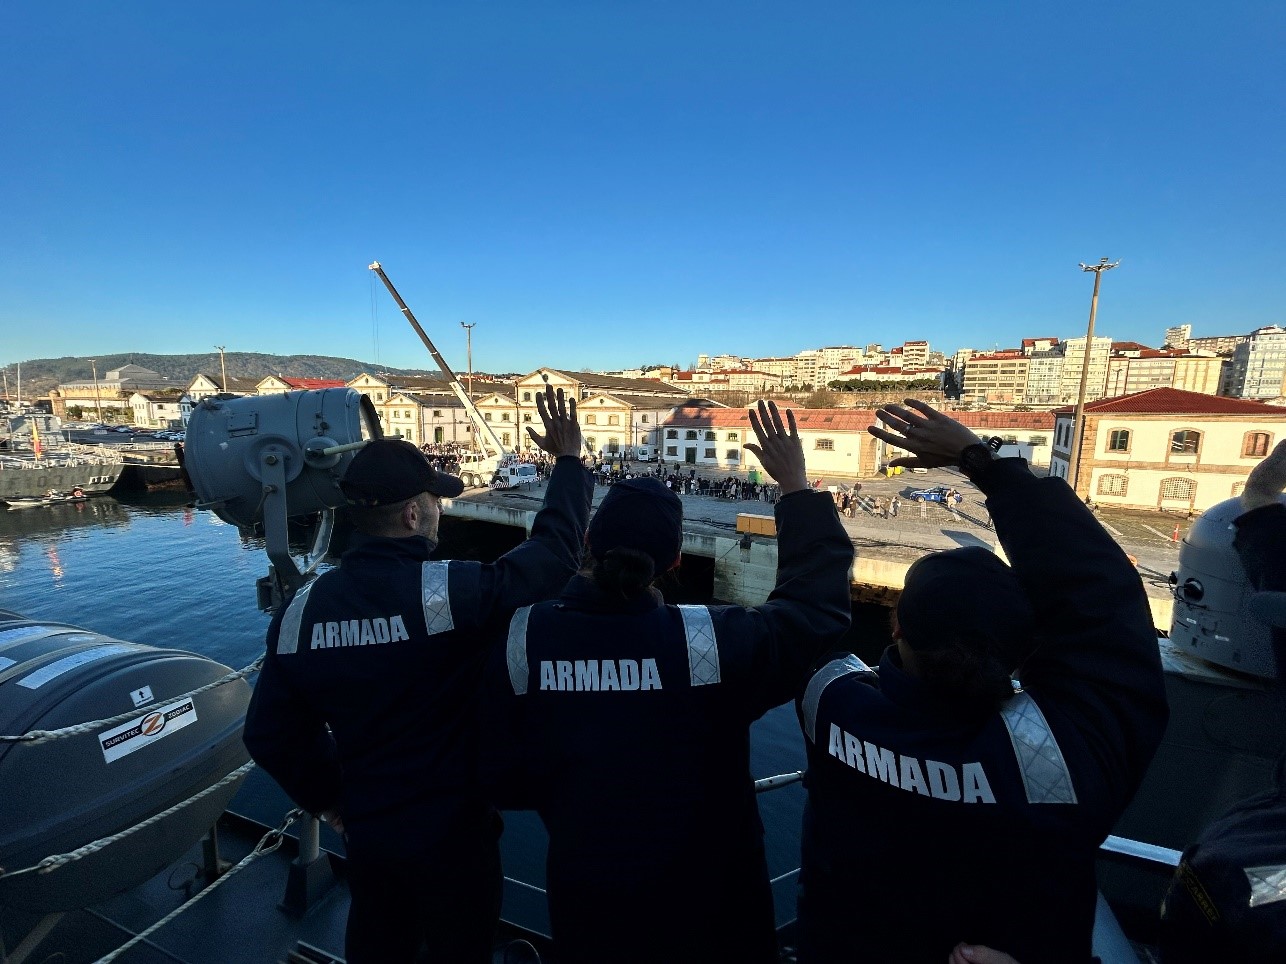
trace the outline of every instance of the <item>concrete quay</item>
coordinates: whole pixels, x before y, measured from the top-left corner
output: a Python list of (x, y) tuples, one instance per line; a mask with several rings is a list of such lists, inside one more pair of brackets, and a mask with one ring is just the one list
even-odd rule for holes
[[(896, 519), (875, 516), (867, 503), (851, 518), (841, 518), (855, 548), (851, 578), (854, 601), (892, 605), (901, 591), (906, 571), (917, 558), (934, 551), (977, 544), (1000, 551), (981, 494), (955, 470), (939, 469), (929, 473), (863, 481), (860, 496), (865, 500), (898, 495), (903, 503)], [(684, 554), (714, 560), (714, 598), (744, 605), (762, 604), (774, 585), (777, 560), (776, 537), (737, 532), (738, 515), (773, 516), (773, 504), (684, 494)], [(1177, 563), (1177, 543), (1160, 538), (1158, 526), (1129, 527), (1119, 519), (1104, 524), (1137, 563), (1151, 602), (1155, 626), (1169, 631), (1172, 602), (1165, 580)], [(528, 531), (543, 497), (543, 483), (520, 490), (468, 490), (455, 500), (444, 500), (444, 514), (457, 518), (518, 527)], [(966, 497), (960, 505), (949, 509), (937, 503), (913, 503), (907, 496), (912, 489), (948, 484)], [(593, 502), (596, 507), (608, 490), (596, 485)], [(1135, 529), (1150, 536), (1151, 541), (1138, 537)], [(1174, 526), (1174, 516), (1160, 524)]]

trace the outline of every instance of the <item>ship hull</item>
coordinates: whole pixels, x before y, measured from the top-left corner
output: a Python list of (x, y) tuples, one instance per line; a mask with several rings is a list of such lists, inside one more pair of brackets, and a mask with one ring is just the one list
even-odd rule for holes
[(7, 502), (12, 499), (41, 498), (51, 489), (66, 493), (79, 486), (86, 494), (100, 494), (108, 492), (115, 486), (125, 465), (118, 461), (99, 461), (87, 459), (58, 460), (48, 459), (24, 459), (11, 457), (0, 460), (0, 501)]

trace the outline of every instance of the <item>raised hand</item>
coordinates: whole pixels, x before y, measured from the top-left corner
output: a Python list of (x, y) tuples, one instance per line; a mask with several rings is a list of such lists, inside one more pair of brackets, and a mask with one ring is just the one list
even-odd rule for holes
[(1286, 440), (1283, 440), (1252, 470), (1247, 480), (1241, 496), (1242, 505), (1247, 510), (1275, 503), (1286, 486)]
[(581, 430), (576, 415), (576, 399), (566, 397), (562, 388), (556, 389), (547, 384), (543, 393), (537, 393), (535, 401), (545, 431), (544, 435), (537, 434), (532, 426), (527, 426), (528, 433), (534, 443), (544, 451), (556, 457), (566, 455), (579, 456), (582, 444)]
[(912, 457), (903, 457), (891, 461), (889, 465), (927, 468), (958, 464), (961, 452), (966, 447), (979, 443), (979, 438), (973, 431), (950, 417), (915, 399), (904, 399), (904, 406), (888, 405), (877, 410), (877, 416), (888, 428), (873, 425), (868, 427), (868, 432), (875, 437), (913, 453)]
[(783, 425), (782, 419), (774, 402), (760, 400), (757, 404), (758, 411), (750, 410), (750, 420), (759, 444), (747, 443), (745, 447), (756, 455), (766, 472), (779, 484), (782, 496), (808, 487), (802, 442), (799, 437), (793, 411), (787, 410), (788, 431)]

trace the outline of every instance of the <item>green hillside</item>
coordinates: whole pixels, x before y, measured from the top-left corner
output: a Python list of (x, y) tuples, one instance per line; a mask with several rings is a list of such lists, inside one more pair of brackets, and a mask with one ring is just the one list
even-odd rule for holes
[[(396, 374), (436, 376), (440, 373), (416, 369), (398, 369), (353, 359), (318, 355), (278, 355), (244, 352), (226, 352), (227, 376), (259, 379), (272, 375), (301, 378), (320, 378), (348, 380), (364, 372), (387, 372)], [(221, 376), (220, 358), (217, 351), (203, 354), (161, 355), (138, 353), (93, 356), (100, 379), (109, 371), (130, 364), (150, 369), (184, 387), (199, 373), (205, 373), (218, 381)], [(24, 398), (35, 398), (46, 394), (59, 383), (88, 380), (91, 376), (91, 357), (68, 356), (59, 358), (27, 360), (21, 363), (22, 394)], [(10, 364), (4, 368), (10, 395), (17, 394), (17, 366)]]

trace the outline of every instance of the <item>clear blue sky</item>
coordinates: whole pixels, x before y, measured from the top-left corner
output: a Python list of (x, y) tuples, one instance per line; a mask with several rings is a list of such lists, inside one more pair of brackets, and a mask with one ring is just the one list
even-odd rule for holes
[(1014, 344), (1022, 336), (1083, 335), (1092, 280), (1076, 263), (1121, 258), (1103, 284), (1098, 333), (1156, 345), (1167, 325), (1192, 322), (1195, 335), (1239, 332), (1286, 320), (1286, 3), (1227, 3), (774, 2), (477, 0), (466, 2), (69, 2), (0, 5), (0, 363), (67, 354), (228, 350), (345, 355), (392, 366), (429, 367), (427, 355), (365, 265), (378, 259), (451, 363), (464, 368), (464, 321), (474, 322), (474, 367), (493, 371), (695, 362), (698, 353), (787, 354), (822, 345), (927, 338), (936, 349)]

